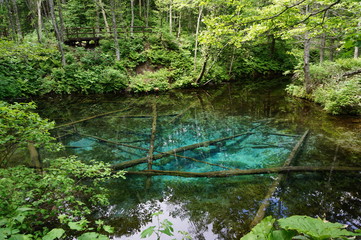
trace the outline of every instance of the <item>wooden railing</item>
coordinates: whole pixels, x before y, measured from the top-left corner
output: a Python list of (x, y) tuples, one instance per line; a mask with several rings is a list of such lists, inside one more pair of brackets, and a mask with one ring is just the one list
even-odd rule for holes
[[(66, 28), (65, 31), (66, 35), (65, 40), (84, 40), (99, 39), (114, 35), (113, 34), (113, 30), (109, 31), (108, 32), (105, 28), (87, 27), (78, 27), (74, 28)], [(132, 27), (119, 27), (117, 28), (117, 32), (118, 34), (122, 34), (141, 33), (150, 33), (154, 32), (152, 27), (138, 26), (134, 26)]]

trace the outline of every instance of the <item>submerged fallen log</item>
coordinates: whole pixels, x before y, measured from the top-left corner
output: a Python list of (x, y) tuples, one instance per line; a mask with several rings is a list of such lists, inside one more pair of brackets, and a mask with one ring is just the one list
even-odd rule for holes
[[(176, 153), (185, 151), (190, 150), (201, 147), (206, 147), (213, 144), (230, 139), (236, 138), (242, 136), (246, 136), (246, 137), (252, 134), (254, 134), (250, 132), (246, 132), (248, 133), (243, 133), (235, 135), (228, 137), (212, 140), (194, 144), (174, 149), (161, 153), (153, 155), (153, 160), (156, 160), (166, 156), (176, 154)], [(133, 160), (127, 161), (112, 165), (113, 170), (120, 170), (137, 165), (143, 163), (147, 163), (148, 161), (148, 157), (143, 157), (145, 158), (141, 158)]]
[(152, 168), (154, 152), (155, 142), (157, 127), (157, 116), (158, 118), (157, 110), (157, 106), (155, 102), (152, 105), (153, 113), (152, 128), (151, 132), (150, 145), (147, 158), (148, 158), (148, 170), (151, 170)]
[(130, 108), (125, 108), (123, 109), (117, 110), (104, 113), (92, 116), (82, 119), (68, 123), (62, 124), (54, 127), (54, 129), (60, 128), (62, 127), (69, 126), (82, 122), (97, 118), (105, 116), (119, 112), (125, 111), (129, 109)]
[(330, 166), (320, 166), (316, 167), (308, 166), (290, 166), (286, 167), (265, 168), (257, 169), (237, 170), (239, 169), (219, 171), (205, 172), (200, 173), (196, 172), (171, 171), (154, 170), (134, 171), (127, 171), (126, 175), (127, 174), (132, 175), (159, 176), (168, 176), (191, 177), (204, 177), (208, 178), (219, 177), (226, 177), (246, 175), (272, 174), (276, 174), (294, 172), (329, 172), (332, 168), (332, 171), (347, 172), (361, 172), (361, 167), (346, 167), (340, 166), (336, 167)]
[[(283, 175), (279, 175), (273, 183), (269, 189), (269, 190), (263, 201), (256, 214), (255, 217), (251, 223), (251, 228), (258, 224), (264, 217), (266, 209), (267, 209), (270, 203), (270, 199), (276, 190), (283, 178)], [(284, 168), (290, 167), (291, 163), (293, 162), (301, 148), (307, 137), (309, 132), (309, 130), (307, 130), (300, 139), (294, 147), (290, 154), (286, 160), (283, 165)]]
[[(132, 145), (127, 144), (123, 142), (117, 142), (105, 139), (95, 136), (86, 134), (78, 133), (79, 135), (95, 139), (99, 141), (104, 142), (109, 144), (118, 145), (130, 148), (132, 148), (144, 151), (149, 151), (149, 149)], [(232, 169), (218, 164), (210, 163), (205, 161), (199, 160), (194, 158), (167, 152), (161, 152), (157, 151), (161, 154), (165, 154), (165, 156), (172, 156), (187, 159), (193, 161), (202, 163), (210, 165), (215, 166), (226, 169)]]

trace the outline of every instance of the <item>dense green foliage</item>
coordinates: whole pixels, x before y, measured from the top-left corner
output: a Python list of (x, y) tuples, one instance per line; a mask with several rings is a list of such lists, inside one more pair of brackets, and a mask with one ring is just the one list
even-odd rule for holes
[[(89, 226), (90, 222), (86, 220), (89, 215), (95, 211), (108, 204), (107, 195), (107, 190), (100, 184), (112, 178), (123, 177), (123, 172), (112, 174), (110, 167), (106, 164), (98, 162), (92, 162), (88, 164), (83, 163), (74, 157), (54, 159), (47, 162), (47, 167), (44, 168), (42, 174), (39, 174), (33, 169), (21, 166), (4, 169), (0, 169), (0, 182), (2, 187), (0, 191), (0, 238), (5, 239), (16, 234), (28, 235), (28, 239), (37, 238), (45, 235), (53, 228), (60, 228), (66, 230), (69, 235), (79, 235), (90, 230)], [(97, 225), (102, 225), (100, 221)], [(94, 179), (91, 181), (86, 181), (90, 179)]]
[(30, 112), (35, 108), (35, 104), (31, 103), (25, 104), (14, 103), (16, 104), (10, 104), (0, 101), (0, 166), (3, 167), (7, 165), (9, 159), (14, 152), (16, 150), (20, 147), (26, 147), (30, 143), (34, 144), (37, 147), (44, 147), (50, 150), (55, 150), (59, 149), (60, 145), (52, 142), (55, 138), (51, 137), (49, 130), (54, 127), (54, 123), (41, 119), (37, 113)]
[[(301, 84), (289, 87), (289, 91), (298, 97), (303, 91), (316, 96), (309, 98), (322, 104), (328, 112), (335, 114), (345, 113), (358, 114), (358, 92), (349, 93), (351, 88), (358, 87), (357, 80), (340, 84), (340, 91), (332, 91), (336, 82), (326, 76), (339, 69), (334, 65), (334, 59), (347, 59), (342, 61), (350, 61), (351, 57), (358, 58), (361, 41), (359, 12), (361, 8), (357, 0), (341, 1), (326, 0), (322, 1), (305, 0), (300, 2), (289, 0), (265, 1), (218, 1), (214, 0), (200, 1), (169, 0), (119, 2), (112, 0), (96, 0), (92, 2), (77, 0), (63, 2), (50, 0), (29, 2), (20, 0), (1, 2), (0, 35), (3, 39), (0, 43), (0, 98), (15, 98), (52, 93), (63, 94), (79, 93), (88, 94), (127, 91), (138, 92), (161, 91), (174, 88), (203, 85), (247, 77), (270, 76), (284, 72), (291, 73), (296, 65), (296, 73)], [(65, 46), (62, 42), (75, 36), (89, 36), (93, 30), (103, 37), (99, 47), (87, 49), (80, 47), (85, 45), (85, 41), (76, 43), (78, 47)], [(325, 90), (312, 92), (319, 85), (325, 86)], [(151, 32), (143, 32), (143, 27), (152, 27)], [(311, 83), (309, 67), (313, 73)], [(25, 16), (33, 20), (28, 23)]]
[(338, 59), (334, 62), (328, 61), (318, 64), (313, 64), (310, 69), (312, 78), (312, 84), (314, 91), (310, 94), (307, 95), (303, 87), (303, 72), (299, 68), (296, 72), (294, 83), (287, 87), (287, 91), (294, 96), (305, 98), (312, 100), (322, 105), (327, 112), (334, 114), (350, 114), (361, 115), (361, 79), (359, 75), (355, 75), (345, 76), (345, 74), (351, 73), (361, 68), (361, 59)]
[(301, 216), (295, 215), (290, 217), (282, 219), (276, 220), (270, 216), (265, 218), (251, 230), (252, 231), (240, 239), (243, 240), (290, 240), (294, 239), (313, 240), (320, 240), (343, 239), (350, 239), (347, 237), (357, 236), (361, 236), (361, 234), (351, 232), (344, 229), (345, 227), (344, 225), (337, 223), (333, 223), (313, 218), (306, 216)]

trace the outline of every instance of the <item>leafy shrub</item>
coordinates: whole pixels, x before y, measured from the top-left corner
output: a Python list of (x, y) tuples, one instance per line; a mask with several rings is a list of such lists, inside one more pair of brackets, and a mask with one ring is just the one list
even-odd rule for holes
[[(345, 227), (344, 225), (337, 223), (332, 223), (318, 219), (313, 218), (306, 216), (300, 216), (296, 215), (287, 218), (276, 220), (269, 216), (265, 218), (251, 230), (252, 231), (240, 239), (243, 240), (290, 240), (294, 239), (315, 240), (348, 239), (345, 237), (357, 236), (361, 236), (361, 234), (348, 231), (344, 229)], [(279, 227), (275, 227), (276, 221)]]
[(37, 44), (24, 43), (20, 44), (10, 41), (0, 40), (0, 79), (2, 80), (0, 84), (0, 98), (11, 98), (30, 95), (47, 93), (48, 89), (43, 89), (42, 79), (50, 72), (53, 67), (61, 65), (60, 63), (56, 58), (56, 50), (51, 48), (48, 49)]
[(54, 123), (40, 118), (40, 116), (36, 113), (30, 111), (36, 108), (35, 103), (21, 104), (18, 103), (12, 104), (0, 101), (0, 166), (6, 165), (9, 158), (18, 147), (24, 147), (29, 143), (34, 143), (38, 147), (45, 147), (49, 149), (58, 149), (59, 145), (52, 142), (54, 138), (50, 136), (49, 130), (54, 127)]
[(137, 92), (141, 92), (145, 91), (146, 92), (154, 90), (159, 91), (165, 90), (169, 88), (169, 79), (172, 75), (172, 72), (166, 69), (161, 69), (155, 72), (145, 72), (144, 74), (135, 76), (131, 78), (129, 87), (134, 91)]
[(290, 94), (297, 97), (307, 98), (321, 104), (328, 113), (335, 114), (350, 114), (361, 115), (361, 78), (356, 76), (348, 78), (343, 78), (344, 72), (353, 71), (361, 67), (361, 59), (339, 59), (334, 62), (326, 61), (320, 64), (312, 64), (310, 68), (312, 85), (314, 86), (313, 94), (307, 95), (303, 86), (301, 85), (303, 81), (303, 72), (300, 64), (296, 70), (295, 79), (294, 83), (287, 86), (286, 91)]
[[(106, 189), (101, 186), (101, 183), (112, 178), (123, 177), (124, 172), (120, 172), (114, 175), (109, 165), (101, 162), (91, 162), (91, 164), (85, 164), (73, 157), (69, 157), (48, 161), (49, 166), (44, 169), (42, 174), (39, 174), (33, 169), (21, 166), (7, 169), (0, 169), (0, 183), (2, 187), (0, 190), (0, 236), (5, 234), (10, 227), (15, 229), (17, 234), (31, 234), (37, 236), (42, 236), (49, 232), (48, 227), (60, 227), (64, 229), (68, 228), (79, 231), (87, 230), (88, 221), (85, 219), (89, 214), (100, 207), (108, 204), (107, 194)], [(91, 181), (84, 181), (88, 179), (94, 179)]]
[(349, 80), (340, 82), (332, 83), (316, 89), (313, 94), (316, 102), (321, 104), (327, 112), (334, 114), (350, 114), (361, 115), (361, 77), (357, 78), (353, 78)]

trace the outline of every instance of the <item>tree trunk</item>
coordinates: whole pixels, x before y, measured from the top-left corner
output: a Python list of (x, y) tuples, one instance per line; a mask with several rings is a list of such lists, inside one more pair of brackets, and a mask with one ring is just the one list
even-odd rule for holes
[(153, 117), (151, 135), (150, 142), (150, 146), (148, 154), (148, 170), (151, 170), (152, 168), (154, 152), (155, 142), (156, 133), (157, 125), (157, 107), (155, 101), (152, 106), (153, 112)]
[(329, 172), (330, 170), (334, 171), (347, 172), (357, 172), (361, 171), (361, 167), (327, 166), (315, 167), (311, 166), (289, 166), (287, 167), (280, 167), (268, 168), (254, 169), (240, 170), (236, 169), (232, 170), (217, 171), (209, 172), (193, 172), (171, 171), (154, 170), (136, 171), (127, 171), (126, 174), (134, 175), (157, 176), (162, 176), (166, 175), (170, 176), (191, 177), (204, 177), (208, 178), (213, 177), (226, 177), (246, 175), (271, 174), (279, 173), (300, 172)]
[(199, 12), (197, 21), (196, 34), (196, 39), (194, 53), (194, 71), (196, 71), (197, 54), (198, 48), (198, 39), (200, 24), (203, 10), (203, 6), (200, 6), (199, 8)]
[(17, 37), (19, 41), (22, 41), (22, 33), (20, 21), (18, 10), (16, 2), (16, 0), (12, 0), (13, 14), (14, 14), (15, 22), (16, 27)]
[(102, 13), (105, 26), (107, 33), (111, 33), (111, 30), (108, 23), (106, 13), (103, 2), (101, 1), (103, 0), (99, 0), (99, 2), (100, 8)]
[[(251, 226), (252, 228), (260, 222), (264, 217), (266, 211), (270, 203), (270, 200), (272, 196), (283, 179), (284, 175), (279, 175), (273, 183), (270, 188), (267, 194), (257, 212), (252, 222), (251, 221)], [(286, 160), (283, 165), (284, 168), (290, 167), (292, 163), (296, 157), (304, 143), (309, 133), (308, 129), (303, 135), (295, 146)]]
[(141, 19), (142, 15), (142, 0), (139, 0), (139, 16)]
[(37, 31), (38, 39), (39, 43), (42, 43), (42, 15), (41, 10), (42, 0), (38, 0), (36, 1), (37, 13)]
[(17, 36), (15, 23), (14, 16), (12, 8), (10, 1), (10, 0), (5, 1), (7, 2), (6, 6), (8, 11), (9, 26), (9, 30), (11, 38), (15, 41), (17, 40)]
[(42, 166), (40, 159), (39, 153), (38, 152), (36, 148), (35, 147), (34, 143), (28, 143), (28, 148), (30, 156), (30, 158), (32, 162), (34, 167), (40, 172), (41, 172)]
[(133, 35), (134, 19), (134, 0), (130, 0), (131, 6), (131, 20), (130, 33), (132, 37)]
[(325, 49), (326, 38), (326, 34), (324, 33), (323, 32), (321, 36), (320, 49), (320, 60), (319, 60), (321, 64), (324, 61)]
[[(306, 91), (307, 94), (311, 93), (311, 84), (310, 65), (310, 51), (311, 39), (309, 36), (309, 34), (307, 30), (304, 36), (304, 64), (303, 68), (304, 72), (304, 87)], [(308, 14), (309, 10), (309, 6), (306, 6), (306, 15)]]
[(173, 3), (172, 5), (172, 0), (170, 1), (169, 10), (169, 31), (171, 35), (172, 33), (172, 22), (173, 18), (172, 13), (173, 15), (172, 11)]
[(117, 25), (116, 20), (115, 8), (116, 10), (115, 1), (115, 0), (111, 0), (111, 8), (113, 31), (114, 42), (116, 55), (116, 60), (119, 61), (120, 61), (120, 51), (118, 39)]
[(64, 36), (65, 28), (63, 15), (62, 10), (62, 2), (61, 4), (60, 0), (57, 0), (58, 11), (60, 23), (60, 30), (59, 28), (61, 42), (64, 42)]
[(333, 62), (334, 60), (334, 39), (332, 38), (330, 39), (329, 54), (329, 60)]
[[(356, 60), (359, 56), (359, 47), (357, 46), (355, 46), (354, 51), (354, 57)], [(358, 33), (361, 29), (361, 18), (358, 23), (358, 30), (359, 28)]]
[[(241, 133), (243, 134), (239, 134), (228, 137), (212, 140), (194, 144), (170, 150), (159, 154), (153, 155), (153, 160), (156, 160), (172, 154), (176, 154), (176, 153), (185, 151), (190, 150), (201, 147), (204, 147), (215, 144), (215, 143), (235, 138), (243, 136), (243, 137), (247, 137), (253, 134), (254, 133)], [(127, 161), (112, 165), (113, 170), (119, 170), (134, 166), (143, 163), (147, 163), (149, 158), (146, 157)]]
[(56, 20), (54, 8), (54, 4), (53, 0), (48, 0), (50, 11), (51, 18), (55, 33), (57, 40), (59, 50), (61, 54), (62, 65), (65, 66), (66, 64), (64, 51), (61, 40), (61, 36), (60, 34), (58, 25)]
[(150, 4), (150, 0), (146, 0), (146, 17), (145, 21), (146, 23), (146, 27), (150, 26), (149, 25), (149, 18)]
[(177, 38), (179, 38), (181, 34), (181, 21), (182, 13), (180, 10), (179, 14), (178, 23), (178, 27)]

